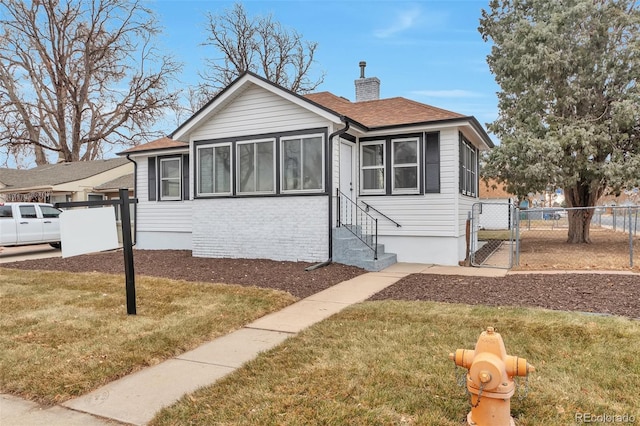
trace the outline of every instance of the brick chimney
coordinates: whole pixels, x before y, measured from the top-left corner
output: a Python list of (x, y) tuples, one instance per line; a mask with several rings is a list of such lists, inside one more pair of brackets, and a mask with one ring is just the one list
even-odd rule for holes
[(355, 101), (357, 102), (374, 100), (378, 100), (380, 97), (380, 81), (378, 78), (374, 77), (365, 78), (365, 72), (366, 62), (362, 60), (359, 64), (360, 68), (360, 78), (355, 80), (356, 97)]

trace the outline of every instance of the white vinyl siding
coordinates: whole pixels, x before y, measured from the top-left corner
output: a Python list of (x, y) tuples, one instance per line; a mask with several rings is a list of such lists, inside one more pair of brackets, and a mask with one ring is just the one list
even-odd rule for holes
[[(137, 168), (137, 195), (138, 203), (135, 205), (138, 237), (136, 241), (136, 247), (140, 249), (151, 249), (171, 247), (170, 240), (176, 236), (190, 236), (192, 229), (192, 202), (187, 200), (177, 202), (165, 203), (161, 203), (153, 201), (148, 201), (148, 164), (147, 157), (135, 157), (134, 159), (138, 165)], [(167, 241), (166, 247), (160, 247), (156, 245), (144, 245), (145, 238), (142, 238), (142, 234), (149, 234), (164, 235), (163, 239)]]
[(243, 136), (256, 135), (322, 127), (326, 127), (328, 123), (321, 117), (287, 100), (258, 86), (252, 84), (234, 98), (229, 104), (220, 110), (209, 120), (203, 122), (191, 135), (191, 140), (201, 140), (229, 138)]
[[(384, 218), (378, 217), (378, 229), (381, 236), (453, 237), (458, 237), (459, 228), (458, 215), (458, 157), (458, 128), (440, 130), (440, 193), (435, 193), (395, 196), (382, 196), (376, 195), (368, 196), (362, 192), (358, 199), (363, 201), (377, 209), (400, 224), (401, 228)], [(363, 158), (359, 157), (358, 162)]]

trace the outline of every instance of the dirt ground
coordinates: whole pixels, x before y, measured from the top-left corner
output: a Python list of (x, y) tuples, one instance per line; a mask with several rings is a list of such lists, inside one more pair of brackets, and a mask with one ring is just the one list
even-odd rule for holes
[[(503, 278), (496, 278), (413, 274), (374, 296), (372, 300), (396, 299), (401, 300), (427, 300), (452, 303), (481, 304), (497, 306), (528, 306), (559, 310), (578, 311), (618, 315), (640, 319), (640, 275), (625, 275), (612, 273), (598, 274), (548, 274), (533, 271), (525, 274), (511, 274)], [(190, 281), (217, 282), (264, 287), (287, 291), (297, 297), (303, 298), (343, 281), (364, 273), (361, 269), (349, 266), (334, 264), (311, 271), (304, 270), (312, 264), (299, 262), (282, 262), (266, 260), (196, 258), (188, 251), (170, 251), (134, 250), (135, 275), (157, 276)], [(123, 252), (117, 251), (66, 258), (50, 258), (2, 264), (3, 267), (34, 270), (61, 270), (75, 272), (93, 271), (109, 273), (124, 273)]]
[[(602, 228), (592, 227), (590, 234), (592, 244), (566, 244), (567, 228), (551, 229), (538, 229), (524, 230), (521, 234), (520, 257), (520, 263), (514, 270), (619, 270), (640, 272), (640, 236), (632, 236), (631, 243), (633, 250), (631, 254), (629, 234)], [(633, 259), (633, 267), (629, 261)]]

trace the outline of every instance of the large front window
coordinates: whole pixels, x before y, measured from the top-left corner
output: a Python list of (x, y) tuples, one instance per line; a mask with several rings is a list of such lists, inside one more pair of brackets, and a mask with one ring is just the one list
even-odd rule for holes
[(180, 158), (168, 158), (160, 160), (160, 200), (181, 200), (181, 163)]
[(326, 191), (326, 134), (322, 128), (278, 134), (263, 134), (259, 136), (249, 136), (212, 140), (194, 141), (195, 162), (195, 197), (236, 196), (253, 196), (292, 195), (307, 193), (320, 195)]
[(282, 192), (297, 191), (317, 191), (323, 189), (323, 172), (324, 168), (323, 153), (323, 140), (321, 136), (310, 136), (301, 138), (281, 139), (282, 165)]
[(419, 166), (418, 162), (419, 156), (419, 141), (416, 137), (409, 139), (396, 139), (391, 141), (392, 147), (392, 155), (393, 185), (392, 189), (394, 193), (419, 193)]
[(240, 194), (263, 193), (275, 193), (275, 140), (271, 139), (262, 141), (242, 142), (237, 142), (237, 192)]
[(231, 179), (231, 144), (226, 144), (199, 146), (197, 149), (198, 173), (198, 178), (197, 195), (201, 196), (214, 195), (230, 195), (232, 186)]
[(385, 171), (385, 141), (363, 142), (361, 148), (361, 191), (363, 194), (370, 193), (384, 193), (386, 188)]

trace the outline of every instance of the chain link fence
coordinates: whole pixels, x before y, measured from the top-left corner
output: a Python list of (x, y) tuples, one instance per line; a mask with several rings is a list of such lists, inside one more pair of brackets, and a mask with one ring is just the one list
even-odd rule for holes
[[(634, 206), (625, 207), (549, 208), (519, 209), (508, 203), (477, 203), (473, 208), (470, 217), (470, 254), (471, 264), (475, 266), (539, 270), (549, 269), (576, 270), (640, 270), (640, 240), (638, 236), (640, 225), (640, 207)], [(589, 230), (590, 244), (567, 244), (570, 218), (579, 214), (592, 216)]]
[(470, 254), (470, 262), (472, 266), (503, 268), (509, 269), (516, 261), (517, 251), (517, 210), (512, 203), (506, 202), (477, 203), (473, 205), (470, 217)]
[[(627, 270), (640, 267), (640, 250), (637, 234), (640, 223), (640, 212), (638, 206), (626, 207), (553, 208), (519, 210), (519, 248), (514, 266), (523, 269)], [(589, 230), (590, 244), (567, 244), (570, 216), (581, 215), (592, 216)]]

